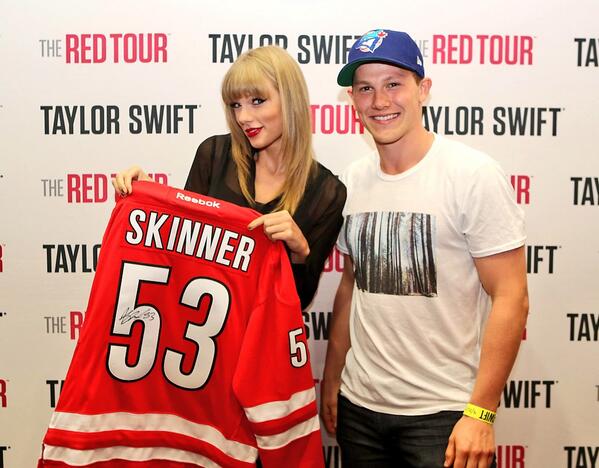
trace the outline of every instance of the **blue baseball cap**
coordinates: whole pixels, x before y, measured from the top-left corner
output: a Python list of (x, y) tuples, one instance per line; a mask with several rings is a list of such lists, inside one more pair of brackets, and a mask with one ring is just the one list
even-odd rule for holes
[(414, 72), (423, 79), (425, 75), (422, 55), (416, 43), (407, 33), (385, 29), (375, 29), (366, 33), (354, 43), (348, 54), (348, 61), (338, 74), (337, 83), (341, 86), (352, 86), (355, 71), (361, 64), (372, 62), (379, 62), (391, 64)]

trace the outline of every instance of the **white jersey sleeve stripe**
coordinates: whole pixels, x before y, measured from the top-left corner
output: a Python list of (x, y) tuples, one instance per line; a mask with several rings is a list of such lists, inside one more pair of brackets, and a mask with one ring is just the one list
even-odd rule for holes
[(262, 449), (278, 449), (287, 445), (294, 441), (311, 433), (319, 430), (320, 426), (319, 425), (318, 414), (308, 420), (298, 424), (286, 431), (278, 434), (267, 436), (256, 436), (258, 447)]
[(295, 393), (287, 400), (275, 401), (266, 403), (252, 407), (246, 407), (245, 410), (248, 420), (253, 423), (259, 423), (273, 420), (285, 417), (297, 410), (315, 401), (316, 398), (314, 386), (306, 390)]
[(193, 463), (206, 468), (216, 468), (221, 466), (206, 457), (196, 453), (178, 449), (162, 447), (129, 447), (119, 446), (103, 448), (96, 448), (92, 450), (81, 450), (45, 445), (44, 448), (44, 460), (54, 460), (63, 462), (73, 466), (85, 466), (93, 463), (110, 461), (115, 459), (137, 462), (150, 461), (160, 459), (174, 462)]
[(51, 419), (49, 428), (88, 433), (119, 430), (146, 431), (159, 431), (185, 435), (210, 444), (232, 458), (245, 462), (252, 462), (256, 459), (258, 451), (255, 447), (225, 438), (223, 434), (212, 426), (195, 423), (175, 415), (163, 414), (136, 414), (123, 412), (88, 415), (60, 412), (55, 412)]

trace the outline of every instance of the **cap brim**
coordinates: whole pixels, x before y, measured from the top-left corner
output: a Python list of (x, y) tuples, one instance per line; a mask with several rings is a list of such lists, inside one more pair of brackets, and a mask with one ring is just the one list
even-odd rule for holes
[(347, 64), (342, 68), (337, 77), (337, 81), (338, 85), (343, 86), (352, 86), (354, 73), (357, 68), (364, 63), (368, 62), (370, 61), (366, 59)]
[(366, 57), (363, 59), (357, 60), (349, 64), (347, 64), (342, 68), (337, 77), (337, 83), (341, 86), (352, 86), (354, 74), (357, 68), (363, 64), (368, 63), (384, 63), (399, 67), (415, 73), (421, 77), (420, 73), (409, 66), (401, 62), (383, 59), (375, 57)]

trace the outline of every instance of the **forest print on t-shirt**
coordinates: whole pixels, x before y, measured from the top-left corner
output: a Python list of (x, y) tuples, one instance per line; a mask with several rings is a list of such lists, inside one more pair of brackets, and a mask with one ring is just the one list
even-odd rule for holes
[(367, 212), (348, 215), (344, 227), (349, 253), (354, 263), (356, 282), (358, 289), (372, 293), (398, 295), (437, 296), (437, 280), (434, 249), (436, 230), (436, 218), (430, 214), (401, 212)]

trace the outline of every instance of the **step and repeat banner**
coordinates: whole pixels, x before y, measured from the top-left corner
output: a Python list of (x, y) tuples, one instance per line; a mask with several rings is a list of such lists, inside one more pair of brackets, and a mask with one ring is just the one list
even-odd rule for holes
[[(355, 38), (371, 28), (407, 30), (420, 45), (433, 88), (422, 118), (427, 128), (487, 152), (500, 161), (527, 216), (527, 261), (531, 309), (518, 360), (504, 390), (496, 425), (499, 468), (599, 468), (599, 151), (596, 144), (599, 125), (599, 4), (591, 0), (573, 3), (492, 1), (410, 2), (383, 0), (372, 3), (350, 2), (222, 1), (38, 2), (1, 0), (0, 9), (0, 468), (34, 467), (79, 334), (104, 232), (115, 198), (110, 182), (111, 174), (138, 163), (159, 182), (182, 188), (198, 144), (208, 136), (227, 132), (219, 90), (224, 73), (241, 52), (260, 45), (277, 44), (287, 49), (302, 67), (310, 91), (315, 151), (320, 161), (336, 173), (375, 147), (335, 79)], [(314, 378), (318, 388), (322, 372), (334, 294), (343, 266), (341, 255), (333, 251), (326, 267), (317, 297), (304, 316), (313, 359)], [(341, 467), (336, 441), (322, 434), (327, 467)]]

